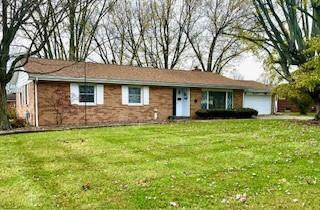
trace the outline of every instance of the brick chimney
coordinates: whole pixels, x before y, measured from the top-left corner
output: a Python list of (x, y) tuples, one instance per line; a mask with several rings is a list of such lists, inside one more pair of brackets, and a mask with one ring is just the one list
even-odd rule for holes
[(196, 65), (192, 71), (197, 71), (201, 72), (202, 70), (197, 66)]

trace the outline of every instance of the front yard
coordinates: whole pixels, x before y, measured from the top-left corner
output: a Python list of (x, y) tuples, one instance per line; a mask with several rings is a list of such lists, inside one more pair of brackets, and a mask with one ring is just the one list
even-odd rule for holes
[(253, 209), (268, 208), (318, 208), (320, 204), (320, 127), (309, 127), (282, 120), (226, 120), (207, 122), (195, 122), (172, 124), (92, 129), (4, 136), (0, 136), (0, 208), (81, 208), (85, 209), (102, 208), (226, 208), (240, 208), (244, 207)]

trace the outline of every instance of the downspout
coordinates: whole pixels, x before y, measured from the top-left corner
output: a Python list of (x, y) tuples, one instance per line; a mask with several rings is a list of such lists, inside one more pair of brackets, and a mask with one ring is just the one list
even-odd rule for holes
[(34, 99), (35, 115), (35, 127), (37, 127), (38, 129), (39, 125), (39, 121), (38, 108), (38, 78), (35, 79), (34, 88)]

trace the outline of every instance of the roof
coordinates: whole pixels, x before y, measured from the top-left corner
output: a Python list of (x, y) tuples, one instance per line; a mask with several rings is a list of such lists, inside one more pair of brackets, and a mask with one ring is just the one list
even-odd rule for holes
[(221, 75), (209, 72), (194, 71), (188, 70), (173, 70), (138, 67), (119, 65), (92, 63), (77, 62), (71, 61), (30, 58), (28, 62), (24, 67), (25, 71), (28, 72), (30, 78), (33, 79), (55, 81), (86, 82), (105, 83), (143, 85), (172, 86), (177, 86), (209, 88), (222, 88), (245, 89), (264, 92), (269, 92), (270, 88), (264, 84), (252, 81), (248, 81), (232, 80)]

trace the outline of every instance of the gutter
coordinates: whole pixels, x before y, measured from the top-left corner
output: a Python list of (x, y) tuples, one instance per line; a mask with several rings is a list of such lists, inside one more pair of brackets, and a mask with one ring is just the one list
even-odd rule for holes
[(200, 88), (214, 88), (223, 89), (227, 88), (232, 89), (239, 89), (250, 92), (270, 92), (270, 90), (257, 90), (243, 86), (236, 86), (219, 84), (211, 85), (205, 85), (190, 83), (184, 83), (162, 82), (147, 81), (133, 80), (118, 80), (110, 79), (112, 80), (104, 79), (98, 79), (84, 78), (78, 77), (80, 78), (70, 77), (53, 76), (49, 75), (41, 76), (34, 74), (30, 74), (30, 79), (37, 79), (45, 81), (68, 82), (76, 82), (80, 83), (85, 81), (89, 83), (111, 84), (132, 85), (148, 85), (153, 86), (174, 87), (179, 87)]
[(271, 90), (265, 90), (257, 89), (247, 88), (249, 89), (244, 89), (245, 92), (254, 93), (268, 93), (268, 95), (272, 95), (271, 92)]

